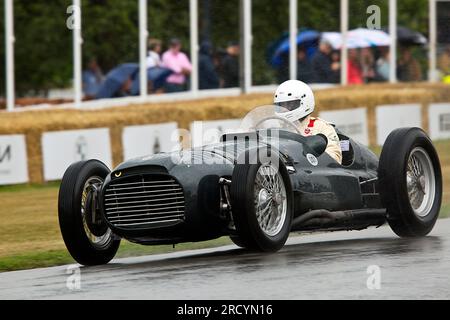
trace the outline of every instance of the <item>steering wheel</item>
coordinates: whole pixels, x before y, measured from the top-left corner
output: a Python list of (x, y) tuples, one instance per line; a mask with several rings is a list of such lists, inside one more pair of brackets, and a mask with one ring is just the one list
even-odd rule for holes
[(279, 120), (287, 124), (292, 128), (299, 134), (301, 134), (301, 132), (299, 130), (293, 123), (286, 119), (285, 118), (274, 115), (263, 118), (254, 125), (255, 129), (259, 129), (257, 128), (263, 123), (269, 120)]

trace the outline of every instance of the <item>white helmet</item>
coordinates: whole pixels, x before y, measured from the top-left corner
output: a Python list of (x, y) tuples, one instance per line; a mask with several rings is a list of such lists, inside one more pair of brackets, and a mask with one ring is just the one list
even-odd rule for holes
[(314, 95), (310, 87), (302, 81), (294, 80), (290, 80), (281, 84), (277, 89), (274, 98), (274, 104), (280, 107), (281, 111), (277, 111), (277, 115), (283, 117), (292, 122), (302, 119), (311, 114), (315, 108), (315, 100)]

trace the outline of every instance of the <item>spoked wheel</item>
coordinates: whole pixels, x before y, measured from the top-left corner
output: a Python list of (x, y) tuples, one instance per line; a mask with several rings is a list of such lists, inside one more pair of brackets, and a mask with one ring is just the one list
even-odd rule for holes
[(430, 157), (424, 149), (420, 147), (413, 149), (409, 157), (407, 168), (407, 187), (409, 200), (415, 214), (420, 218), (424, 218), (430, 214), (434, 201), (436, 189), (436, 181), (434, 167)]
[(287, 215), (287, 198), (286, 189), (284, 185), (283, 179), (278, 169), (274, 168), (274, 166), (270, 164), (265, 164), (260, 166), (257, 172), (255, 181), (254, 190), (255, 207), (257, 220), (260, 228), (267, 236), (272, 237), (280, 233), (286, 221)]
[(94, 197), (94, 193), (100, 189), (105, 179), (95, 176), (88, 179), (84, 185), (81, 200), (81, 212), (84, 230), (86, 235), (90, 241), (91, 245), (101, 250), (109, 245), (112, 240), (112, 232), (103, 220), (100, 214), (96, 211)]
[(442, 177), (440, 165), (437, 153), (431, 141), (420, 128), (406, 128), (394, 131), (388, 138), (383, 148), (379, 166), (379, 186), (381, 199), (388, 212), (388, 222), (395, 233), (402, 237), (417, 237), (427, 235), (434, 227), (440, 211), (442, 196)]
[(112, 260), (116, 253), (120, 244), (120, 239), (114, 235), (107, 225), (98, 207), (97, 193), (100, 189), (106, 177), (109, 173), (109, 169), (102, 163), (98, 161), (93, 160), (89, 161), (81, 162), (76, 163), (69, 167), (64, 175), (60, 188), (58, 208), (59, 214), (59, 222), (62, 236), (68, 250), (74, 259), (79, 263), (83, 265), (98, 265), (105, 264)]
[(292, 191), (288, 174), (284, 164), (277, 158), (276, 163), (237, 164), (233, 173), (231, 189), (231, 197), (232, 213), (237, 235), (231, 237), (233, 241), (242, 247), (264, 251), (276, 251), (282, 248), (288, 238), (291, 227), (293, 216), (293, 212)]

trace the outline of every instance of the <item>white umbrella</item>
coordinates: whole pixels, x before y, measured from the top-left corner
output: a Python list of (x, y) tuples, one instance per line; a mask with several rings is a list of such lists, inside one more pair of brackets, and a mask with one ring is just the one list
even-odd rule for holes
[[(321, 39), (327, 41), (331, 45), (334, 50), (340, 50), (342, 46), (342, 42), (343, 42), (341, 33), (337, 32), (326, 32), (322, 33)], [(365, 40), (361, 38), (353, 36), (349, 34), (348, 33), (347, 44), (347, 48), (350, 49), (357, 48), (370, 47), (370, 44)]]
[(388, 34), (383, 31), (372, 29), (359, 28), (349, 31), (349, 38), (354, 38), (358, 39), (361, 43), (365, 42), (367, 43), (366, 47), (373, 46), (379, 47), (382, 46), (389, 46), (390, 44), (391, 38)]
[[(347, 49), (360, 48), (364, 48), (378, 46), (389, 46), (390, 42), (390, 36), (386, 33), (382, 31), (359, 28), (348, 32), (347, 43)], [(322, 39), (328, 41), (335, 50), (339, 50), (342, 45), (342, 37), (341, 33), (337, 32), (323, 32), (322, 35)]]
[(342, 37), (341, 33), (337, 32), (323, 32), (321, 35), (321, 39), (326, 41), (331, 45), (333, 49), (337, 50), (341, 48), (342, 44)]

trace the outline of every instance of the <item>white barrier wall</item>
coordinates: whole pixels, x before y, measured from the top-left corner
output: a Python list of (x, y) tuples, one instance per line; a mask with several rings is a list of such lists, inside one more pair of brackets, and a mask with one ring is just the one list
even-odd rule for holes
[(194, 121), (191, 125), (191, 142), (193, 147), (197, 147), (210, 144), (216, 143), (220, 141), (220, 137), (224, 134), (232, 133), (236, 132), (239, 128), (241, 123), (241, 119), (232, 119), (230, 120), (202, 121)]
[(0, 135), (0, 185), (18, 184), (27, 183), (29, 180), (27, 162), (27, 158), (25, 136), (21, 135)]
[[(81, 160), (96, 159), (104, 162), (108, 167), (112, 168), (112, 157), (109, 128), (53, 132), (47, 132), (42, 135), (42, 147), (44, 179), (50, 181), (61, 179), (66, 169), (73, 163)], [(125, 160), (142, 156), (150, 155), (160, 152), (170, 152), (180, 147), (178, 126), (176, 122), (162, 124), (124, 127), (122, 138)], [(25, 135), (0, 135), (0, 185), (28, 183), (29, 179)], [(404, 104), (402, 105), (386, 105), (377, 107), (376, 111), (377, 135), (377, 144), (383, 145), (388, 135), (395, 129), (402, 127), (422, 127), (421, 104)], [(324, 111), (320, 113), (320, 118), (335, 124), (343, 133), (364, 144), (369, 145), (367, 108), (357, 108), (333, 111)], [(196, 121), (191, 124), (191, 132), (192, 146), (200, 146), (217, 142), (224, 133), (238, 132), (241, 124), (241, 119), (205, 121)], [(433, 140), (444, 139), (450, 139), (450, 103), (437, 103), (429, 105), (429, 130), (430, 136)]]
[(138, 157), (156, 154), (160, 152), (167, 152), (174, 151), (179, 145), (178, 125), (175, 121), (171, 123), (153, 125), (131, 126), (124, 128), (122, 136), (122, 142), (124, 155), (124, 159), (127, 160)]
[(437, 140), (442, 139), (450, 139), (450, 103), (438, 103), (436, 104), (431, 104), (429, 107), (429, 131), (431, 139)]
[(421, 106), (420, 104), (405, 104), (401, 105), (386, 105), (377, 107), (376, 111), (377, 135), (377, 145), (383, 145), (386, 139), (390, 133), (394, 130), (398, 128), (407, 127), (422, 127)]
[(369, 145), (369, 140), (367, 118), (367, 108), (356, 108), (354, 109), (348, 109), (333, 111), (326, 111), (320, 112), (319, 117), (323, 119), (336, 125), (337, 128), (343, 133), (353, 139), (365, 145)]
[(109, 130), (108, 128), (103, 128), (99, 129), (93, 129), (69, 131), (51, 132), (44, 133), (42, 137), (43, 167), (44, 165), (44, 180), (49, 181), (58, 180), (62, 178), (65, 171), (72, 163), (84, 160), (95, 159), (102, 161), (110, 168), (112, 168), (112, 157)]

